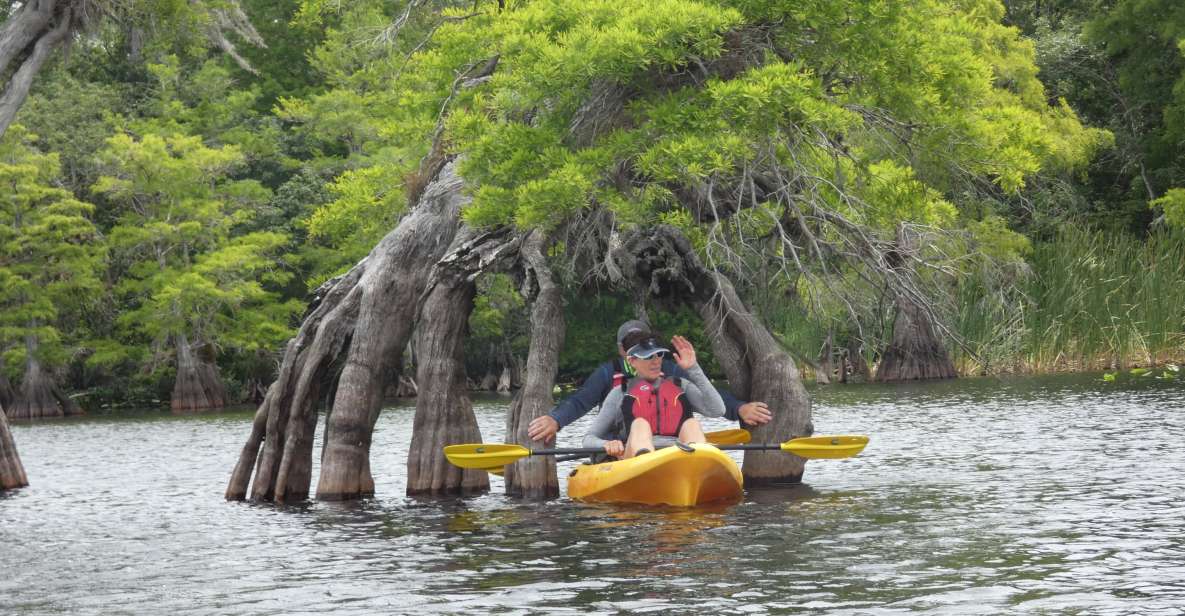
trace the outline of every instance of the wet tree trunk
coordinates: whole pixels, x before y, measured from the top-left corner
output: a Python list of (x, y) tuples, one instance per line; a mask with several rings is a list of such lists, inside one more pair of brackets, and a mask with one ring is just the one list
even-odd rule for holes
[[(898, 293), (895, 301), (897, 312), (894, 323), (892, 340), (884, 352), (877, 370), (876, 381), (891, 382), (925, 379), (942, 379), (955, 378), (957, 374), (948, 352), (942, 343), (930, 315), (919, 302), (905, 293)], [(905, 276), (909, 276), (906, 256), (916, 251), (916, 237), (902, 225), (898, 230), (897, 243), (899, 255), (892, 264)]]
[(12, 419), (25, 419), (59, 417), (83, 414), (79, 405), (61, 390), (56, 384), (51, 373), (44, 368), (36, 356), (39, 346), (38, 340), (33, 336), (26, 336), (26, 367), (20, 386), (8, 411), (8, 417)]
[(14, 440), (11, 433), (4, 409), (0, 407), (0, 491), (18, 488), (28, 485), (28, 480), (18, 454)]
[(476, 290), (476, 278), (517, 253), (518, 243), (505, 228), (478, 235), (467, 229), (459, 234), (448, 254), (433, 269), (416, 328), (415, 343), (419, 359), (417, 378), (420, 387), (413, 426), (414, 435), (407, 462), (407, 495), (435, 495), (470, 494), (489, 490), (489, 479), (484, 471), (464, 470), (450, 464), (442, 453), (445, 445), (483, 442), (469, 399), (464, 357), (464, 340)]
[[(630, 238), (615, 255), (621, 271), (647, 290), (650, 298), (668, 305), (686, 303), (693, 306), (703, 318), (716, 357), (728, 377), (730, 390), (743, 400), (766, 402), (773, 412), (773, 420), (752, 430), (754, 443), (775, 443), (813, 433), (810, 401), (795, 363), (738, 295), (732, 283), (722, 275), (704, 268), (687, 239), (674, 227), (661, 226)], [(746, 451), (742, 473), (749, 486), (800, 482), (805, 468), (805, 460), (785, 453)]]
[[(565, 331), (561, 289), (554, 281), (549, 267), (543, 255), (544, 247), (542, 235), (536, 231), (525, 240), (521, 251), (522, 261), (522, 295), (531, 305), (531, 340), (522, 388), (516, 393), (507, 417), (507, 441), (530, 447), (534, 445), (526, 435), (530, 421), (547, 413), (553, 406), (552, 392)], [(505, 490), (511, 496), (532, 499), (554, 498), (560, 494), (554, 456), (531, 456), (508, 466), (505, 472)]]
[(424, 174), (429, 180), (411, 210), (365, 259), (343, 276), (322, 286), (296, 337), (289, 342), (278, 377), (256, 414), (252, 432), (241, 453), (226, 492), (227, 500), (246, 499), (250, 483), (252, 500), (284, 502), (304, 500), (308, 496), (311, 479), (312, 438), (317, 416), (317, 404), (324, 393), (336, 385), (330, 378), (346, 356), (329, 417), (318, 498), (333, 499), (356, 498), (374, 492), (369, 465), (369, 445), (385, 378), (397, 378), (398, 354), (406, 347), (427, 276), (453, 239), (458, 228), (460, 209), (467, 200), (452, 162), (442, 160)]
[[(177, 374), (170, 402), (171, 409), (175, 412), (197, 411), (224, 408), (227, 403), (226, 390), (215, 365), (195, 353), (185, 334), (176, 336)], [(205, 345), (198, 344), (199, 349)]]

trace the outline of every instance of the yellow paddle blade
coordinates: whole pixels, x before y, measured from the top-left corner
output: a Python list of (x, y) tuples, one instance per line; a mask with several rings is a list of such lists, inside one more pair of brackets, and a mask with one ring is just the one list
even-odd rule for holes
[(449, 462), (459, 467), (485, 470), (496, 469), (524, 457), (531, 455), (531, 451), (525, 447), (509, 444), (458, 444), (444, 447), (444, 452)]
[(751, 433), (745, 429), (737, 429), (721, 430), (706, 433), (707, 442), (716, 445), (729, 445), (750, 443), (751, 437)]
[(488, 472), (494, 475), (500, 476), (504, 476), (504, 467), (499, 467), (493, 468), (484, 469)]
[(781, 450), (793, 453), (803, 458), (822, 459), (837, 459), (855, 456), (865, 448), (869, 441), (869, 437), (864, 435), (833, 435), (798, 438), (782, 443)]

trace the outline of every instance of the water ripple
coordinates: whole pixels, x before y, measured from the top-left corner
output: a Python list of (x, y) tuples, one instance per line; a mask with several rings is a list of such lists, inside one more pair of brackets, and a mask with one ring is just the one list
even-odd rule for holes
[[(287, 507), (222, 502), (221, 493), (250, 424), (250, 413), (179, 417), (140, 414), (15, 425), (14, 430), (32, 486), (0, 498), (0, 614), (150, 614), (459, 613), (477, 610), (508, 614), (709, 611), (717, 613), (888, 614), (1180, 614), (1185, 608), (1184, 474), (1185, 388), (1171, 383), (1110, 384), (1064, 378), (1005, 381), (988, 379), (894, 387), (849, 387), (816, 391), (815, 425), (820, 432), (868, 432), (874, 441), (859, 458), (810, 463), (806, 484), (789, 489), (753, 490), (736, 506), (693, 510), (578, 505), (565, 499), (528, 504), (505, 498), (495, 477), (492, 494), (464, 500), (409, 499), (403, 496), (412, 411), (407, 407), (388, 408), (378, 423), (372, 460), (379, 497), (359, 503), (316, 503)], [(479, 402), (478, 419), (488, 440), (499, 440), (506, 399)], [(561, 444), (576, 444), (584, 423), (565, 430)]]

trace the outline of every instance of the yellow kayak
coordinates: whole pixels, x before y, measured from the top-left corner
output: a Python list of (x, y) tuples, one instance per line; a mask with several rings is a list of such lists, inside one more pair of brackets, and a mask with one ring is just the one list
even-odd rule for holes
[(568, 477), (568, 496), (573, 499), (588, 502), (623, 502), (659, 505), (692, 506), (713, 502), (740, 499), (743, 492), (743, 479), (739, 468), (733, 459), (712, 444), (691, 444), (692, 451), (685, 451), (677, 447), (668, 447), (629, 459), (589, 465), (579, 465)]

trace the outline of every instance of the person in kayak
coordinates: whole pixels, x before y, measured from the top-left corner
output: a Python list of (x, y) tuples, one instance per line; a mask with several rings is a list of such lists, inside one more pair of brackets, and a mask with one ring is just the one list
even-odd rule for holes
[[(559, 403), (547, 414), (532, 420), (528, 426), (529, 439), (544, 442), (551, 442), (559, 430), (582, 417), (599, 404), (612, 389), (634, 375), (625, 359), (627, 350), (622, 344), (626, 336), (635, 332), (650, 332), (650, 327), (644, 322), (637, 320), (628, 320), (618, 328), (616, 339), (618, 358), (601, 364), (586, 378), (579, 390)], [(719, 390), (725, 405), (725, 418), (740, 422), (743, 428), (766, 424), (773, 417), (765, 402), (742, 402), (725, 390)], [(684, 378), (688, 376), (673, 362), (667, 359), (663, 361), (663, 373), (669, 376)]]
[(627, 458), (678, 442), (701, 443), (707, 440), (698, 419), (693, 417), (693, 411), (709, 417), (723, 417), (725, 410), (723, 399), (698, 364), (693, 345), (682, 336), (672, 337), (675, 364), (687, 374), (687, 378), (665, 376), (662, 371), (663, 359), (671, 351), (660, 345), (651, 332), (633, 332), (624, 339), (623, 346), (627, 346), (626, 360), (636, 376), (610, 391), (601, 405), (601, 410), (584, 438), (583, 447), (603, 447), (609, 456)]

